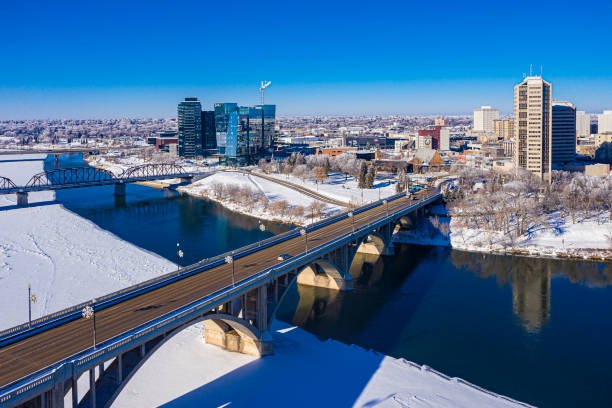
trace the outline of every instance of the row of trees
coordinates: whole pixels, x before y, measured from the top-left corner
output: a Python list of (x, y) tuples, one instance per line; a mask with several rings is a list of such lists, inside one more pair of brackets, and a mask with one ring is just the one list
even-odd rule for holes
[(305, 156), (299, 153), (296, 153), (282, 161), (274, 160), (268, 162), (264, 159), (260, 160), (258, 164), (259, 168), (266, 173), (280, 173), (293, 176), (304, 180), (313, 178), (321, 182), (325, 181), (328, 177), (330, 172), (344, 173), (346, 182), (349, 175), (355, 178), (358, 182), (359, 188), (373, 188), (376, 172), (373, 165), (368, 166), (365, 160), (357, 159), (352, 155), (348, 154), (343, 154), (336, 157), (330, 157), (326, 155), (311, 155)]
[(325, 204), (319, 201), (313, 201), (309, 206), (303, 206), (299, 205), (295, 206), (290, 205), (286, 200), (276, 200), (272, 201), (267, 198), (264, 193), (254, 190), (247, 186), (219, 183), (212, 184), (212, 193), (216, 199), (236, 205), (240, 205), (249, 212), (258, 207), (265, 209), (271, 214), (282, 219), (288, 219), (292, 221), (299, 221), (305, 216), (313, 221), (317, 218), (321, 218), (326, 208)]
[[(586, 176), (581, 173), (572, 173), (553, 170), (552, 183), (544, 183), (529, 172), (519, 169), (511, 173), (488, 172), (471, 168), (455, 169), (458, 178), (459, 188), (449, 198), (451, 214), (466, 227), (499, 232), (506, 234), (512, 239), (527, 233), (530, 229), (543, 225), (555, 227), (554, 217), (549, 216), (557, 211), (563, 217), (569, 216), (574, 224), (581, 219), (590, 219), (594, 217), (598, 222), (602, 222), (602, 213), (610, 210), (612, 199), (612, 177), (602, 178)], [(609, 218), (612, 219), (612, 210)]]

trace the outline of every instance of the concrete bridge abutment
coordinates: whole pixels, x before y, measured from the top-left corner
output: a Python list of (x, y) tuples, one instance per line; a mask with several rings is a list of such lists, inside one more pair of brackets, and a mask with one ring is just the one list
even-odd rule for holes
[(327, 260), (319, 260), (307, 266), (300, 271), (297, 277), (297, 283), (301, 285), (305, 285), (324, 288), (334, 290), (353, 290), (353, 283), (352, 278), (348, 272), (341, 269), (336, 265)]
[(114, 186), (114, 196), (117, 197), (122, 197), (126, 196), (126, 184), (124, 183), (115, 183)]
[(273, 353), (271, 345), (264, 345), (263, 341), (248, 335), (238, 330), (233, 328), (225, 322), (218, 320), (213, 319), (204, 321), (204, 339), (206, 343), (217, 346), (228, 351), (241, 353), (256, 356), (260, 356)]
[(20, 206), (27, 206), (28, 204), (28, 193), (26, 192), (21, 191), (16, 193), (17, 197), (17, 205)]

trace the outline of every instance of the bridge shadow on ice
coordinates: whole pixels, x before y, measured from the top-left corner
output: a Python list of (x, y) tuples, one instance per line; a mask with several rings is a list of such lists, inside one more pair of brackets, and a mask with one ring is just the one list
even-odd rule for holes
[(352, 406), (361, 394), (381, 364), (384, 356), (349, 346), (337, 341), (322, 341), (310, 333), (280, 321), (273, 322), (274, 355), (252, 361), (198, 388), (162, 405), (166, 408), (176, 408), (200, 406), (221, 407), (251, 407), (260, 406), (273, 407)]

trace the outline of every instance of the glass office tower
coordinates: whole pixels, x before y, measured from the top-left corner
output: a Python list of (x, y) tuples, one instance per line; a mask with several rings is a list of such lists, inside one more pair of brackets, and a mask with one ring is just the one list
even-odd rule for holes
[(202, 111), (202, 145), (203, 153), (207, 154), (212, 154), (216, 150), (217, 146), (216, 136), (215, 119), (215, 111)]
[(178, 106), (178, 154), (182, 157), (193, 158), (202, 154), (202, 124), (201, 105), (197, 98), (193, 97), (186, 97), (184, 101), (180, 102)]
[(220, 154), (224, 154), (226, 159), (242, 164), (250, 164), (272, 153), (275, 135), (275, 105), (259, 105), (251, 107), (238, 106), (234, 103), (217, 103), (215, 107), (215, 120), (217, 144)]
[(235, 103), (216, 103), (214, 106), (214, 113), (216, 133), (216, 141), (219, 155), (220, 154), (226, 155), (226, 141), (227, 141), (229, 118), (230, 114), (238, 112), (238, 105)]

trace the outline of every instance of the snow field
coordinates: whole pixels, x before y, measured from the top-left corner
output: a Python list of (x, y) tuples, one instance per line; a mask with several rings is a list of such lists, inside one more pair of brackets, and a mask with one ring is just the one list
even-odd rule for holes
[(354, 346), (349, 346), (334, 340), (322, 341), (311, 334), (282, 322), (274, 321), (271, 328), (274, 345), (274, 354), (260, 359), (242, 354), (229, 352), (203, 342), (203, 325), (195, 325), (176, 335), (160, 347), (130, 380), (112, 407), (157, 406), (176, 408), (199, 407), (304, 407), (323, 406), (346, 407), (424, 407), (457, 408), (512, 407), (527, 406), (491, 393), (483, 392), (460, 380), (448, 378), (426, 367), (389, 357)]
[[(305, 208), (317, 200), (290, 188), (256, 176), (238, 172), (229, 172), (218, 172), (204, 179), (198, 181), (188, 186), (180, 187), (179, 190), (196, 196), (203, 196), (209, 199), (219, 202), (228, 208), (232, 210), (263, 219), (276, 220), (292, 223), (302, 224), (310, 222), (309, 214), (305, 214), (301, 217), (297, 218), (289, 216), (280, 217), (270, 212), (270, 209), (261, 205), (257, 205), (251, 208), (244, 203), (236, 202), (232, 203), (215, 197), (213, 189), (216, 184), (222, 184), (228, 186), (236, 186), (249, 188), (253, 191), (262, 193), (272, 202), (284, 200), (292, 207), (301, 206)], [(326, 210), (327, 214), (342, 211), (343, 209), (337, 206), (326, 204)]]
[[(28, 318), (27, 288), (29, 284), (37, 298), (37, 302), (32, 305), (32, 319), (42, 316), (174, 270), (176, 264), (124, 241), (110, 233), (99, 228), (95, 224), (72, 213), (54, 201), (54, 192), (40, 192), (29, 194), (30, 207), (17, 208), (15, 195), (0, 195), (0, 287), (0, 330), (26, 322)], [(43, 171), (43, 161), (0, 163), (0, 174), (20, 184), (25, 184), (33, 174)], [(32, 155), (24, 155), (26, 159)]]

